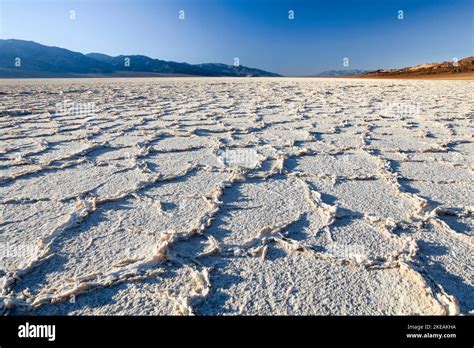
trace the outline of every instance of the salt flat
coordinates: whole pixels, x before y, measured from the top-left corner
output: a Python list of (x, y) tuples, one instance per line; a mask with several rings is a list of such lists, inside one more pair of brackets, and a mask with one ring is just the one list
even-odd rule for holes
[(2, 312), (14, 315), (76, 314), (185, 315), (266, 315), (270, 314), (319, 315), (474, 314), (473, 267), (473, 120), (474, 116), (473, 81), (394, 81), (388, 80), (256, 78), (169, 78), (151, 79), (0, 80), (0, 267)]

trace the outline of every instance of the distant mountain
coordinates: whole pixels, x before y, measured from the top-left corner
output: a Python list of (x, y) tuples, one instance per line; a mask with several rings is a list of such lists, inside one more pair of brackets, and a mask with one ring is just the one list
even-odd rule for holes
[(370, 72), (366, 70), (361, 70), (355, 69), (353, 70), (331, 70), (322, 72), (315, 75), (313, 76), (320, 77), (332, 77), (351, 76), (364, 74)]
[(398, 77), (402, 78), (419, 77), (432, 77), (434, 78), (442, 76), (450, 77), (474, 75), (474, 56), (470, 56), (458, 61), (454, 61), (437, 63), (432, 63), (422, 64), (410, 67), (406, 67), (401, 69), (382, 69), (366, 73), (359, 77)]
[(105, 63), (110, 63), (114, 58), (113, 56), (105, 55), (107, 54), (97, 53), (90, 53), (85, 55), (85, 56), (92, 58)]
[[(0, 40), (0, 69), (8, 69), (17, 70), (23, 75), (26, 70), (37, 72), (60, 73), (108, 73), (113, 71), (108, 65), (79, 53), (56, 47), (48, 47), (31, 41), (15, 40)], [(15, 66), (16, 63), (21, 66)], [(19, 61), (15, 60), (20, 57)]]
[(99, 53), (84, 54), (61, 48), (42, 45), (32, 41), (9, 39), (11, 40), (0, 40), (0, 77), (65, 77), (88, 76), (232, 76), (241, 77), (245, 76), (268, 77), (276, 77), (281, 75), (249, 67), (210, 63), (206, 64), (191, 64), (160, 60), (141, 55), (119, 56), (114, 57)]

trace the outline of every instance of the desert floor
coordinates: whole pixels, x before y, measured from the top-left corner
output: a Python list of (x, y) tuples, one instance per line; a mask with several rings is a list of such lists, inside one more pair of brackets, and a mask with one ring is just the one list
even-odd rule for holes
[(0, 80), (0, 300), (2, 312), (12, 315), (79, 314), (203, 315), (308, 314), (326, 315), (463, 314), (474, 313), (473, 261), (473, 156), (474, 82), (333, 79), (187, 78), (154, 78), (142, 79)]

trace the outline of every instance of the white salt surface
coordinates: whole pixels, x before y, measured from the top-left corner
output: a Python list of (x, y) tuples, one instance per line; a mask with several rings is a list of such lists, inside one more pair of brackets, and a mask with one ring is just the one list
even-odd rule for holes
[(149, 315), (231, 315), (312, 314), (331, 315), (468, 314), (474, 311), (473, 267), (473, 146), (474, 82), (459, 81), (406, 81), (335, 79), (279, 79), (153, 79), (1, 80), (0, 90), (0, 311), (12, 315), (80, 314)]

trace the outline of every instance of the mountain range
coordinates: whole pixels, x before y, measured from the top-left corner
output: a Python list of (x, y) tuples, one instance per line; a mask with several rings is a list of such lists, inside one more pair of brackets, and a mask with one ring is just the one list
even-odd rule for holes
[(334, 70), (324, 71), (319, 73), (315, 75), (312, 76), (316, 77), (332, 77), (349, 76), (353, 76), (365, 74), (369, 72), (368, 70), (364, 70), (355, 69), (351, 70)]
[(143, 55), (121, 55), (115, 57), (100, 53), (94, 53), (84, 54), (57, 47), (46, 46), (32, 41), (10, 39), (0, 41), (0, 77), (65, 77), (108, 76), (233, 76), (276, 77), (281, 75), (240, 65), (238, 66), (215, 63), (197, 64), (182, 63), (151, 58)]
[[(158, 76), (206, 76), (217, 77), (222, 76), (245, 77), (277, 77), (281, 75), (270, 72), (240, 65), (236, 66), (217, 63), (195, 64), (160, 60), (141, 55), (127, 55), (111, 56), (100, 53), (94, 53), (84, 54), (57, 47), (46, 46), (32, 41), (18, 40), (14, 39), (4, 40), (0, 39), (0, 78), (68, 77), (135, 77)], [(398, 69), (381, 69), (373, 71), (361, 70), (330, 70), (312, 76), (317, 77), (389, 78), (474, 78), (474, 55), (458, 61), (422, 64), (415, 66)]]
[(371, 78), (450, 78), (474, 78), (474, 56), (470, 56), (463, 59), (436, 63), (427, 63), (399, 69), (382, 69), (365, 73), (356, 77)]

